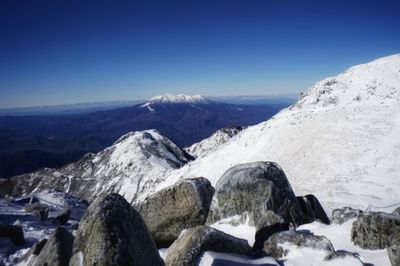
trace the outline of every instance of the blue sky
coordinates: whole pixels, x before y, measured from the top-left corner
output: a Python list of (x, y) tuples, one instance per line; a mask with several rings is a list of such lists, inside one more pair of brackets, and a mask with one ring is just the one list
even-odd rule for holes
[(400, 52), (400, 1), (340, 1), (259, 1), (255, 0), (171, 1), (71, 1), (11, 1), (5, 0), (0, 2), (0, 108), (20, 106), (51, 105), (84, 102), (144, 99), (163, 92), (210, 95), (263, 95), (301, 92), (321, 78), (339, 73), (352, 65), (367, 62), (376, 58)]

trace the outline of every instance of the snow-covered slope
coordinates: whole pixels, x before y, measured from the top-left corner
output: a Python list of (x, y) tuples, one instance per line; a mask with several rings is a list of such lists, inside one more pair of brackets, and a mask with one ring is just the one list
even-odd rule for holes
[(215, 151), (199, 158), (177, 170), (169, 171), (169, 178), (158, 189), (168, 185), (181, 178), (200, 176), (208, 177), (214, 185), (224, 172), (231, 166), (242, 163), (266, 160), (278, 162), (286, 173), (297, 195), (314, 193), (328, 210), (337, 206), (350, 206), (364, 208), (369, 205), (380, 206), (393, 204), (399, 201), (400, 185), (400, 54), (376, 60), (370, 63), (356, 66), (337, 76), (327, 78), (317, 83), (304, 94), (296, 104), (282, 111), (266, 122), (248, 128), (218, 147)]
[(59, 169), (44, 169), (32, 173), (14, 177), (0, 184), (1, 194), (26, 194), (48, 188), (57, 188), (81, 197), (90, 201), (100, 194), (113, 192), (121, 194), (129, 201), (134, 200), (147, 193), (152, 192), (157, 184), (164, 180), (165, 173), (181, 166), (192, 158), (171, 141), (155, 130), (145, 130), (147, 131), (134, 132), (124, 135), (111, 146), (96, 154), (87, 154), (80, 160)]
[(208, 138), (207, 138), (184, 149), (187, 152), (191, 155), (195, 157), (203, 156), (215, 150), (217, 147), (226, 142), (234, 136), (238, 134), (242, 129), (241, 127), (237, 126), (229, 126), (218, 130)]

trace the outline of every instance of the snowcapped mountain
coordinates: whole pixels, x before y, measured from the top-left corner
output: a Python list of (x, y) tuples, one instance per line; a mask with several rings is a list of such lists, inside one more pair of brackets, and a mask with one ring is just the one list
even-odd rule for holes
[(184, 149), (187, 152), (191, 155), (195, 157), (203, 156), (215, 150), (217, 147), (226, 142), (234, 136), (238, 134), (242, 129), (241, 127), (237, 126), (230, 126), (218, 130), (208, 138), (207, 138)]
[(96, 154), (87, 154), (79, 161), (65, 166), (59, 169), (44, 169), (32, 173), (14, 177), (3, 181), (0, 186), (3, 194), (9, 194), (16, 195), (27, 194), (47, 188), (56, 188), (67, 192), (90, 201), (102, 193), (106, 193), (115, 192), (125, 196), (127, 200), (131, 201), (136, 199), (142, 194), (151, 192), (157, 184), (162, 181), (166, 171), (178, 168), (189, 161), (192, 158), (167, 138), (163, 136), (156, 130), (147, 130), (145, 131), (129, 133), (123, 136), (111, 146)]
[(193, 95), (193, 96), (181, 94), (176, 95), (168, 94), (158, 95), (150, 99), (148, 99), (150, 100), (141, 106), (145, 106), (157, 104), (177, 104), (181, 103), (190, 104), (205, 104), (209, 102), (207, 99), (200, 95)]
[(398, 54), (356, 66), (335, 77), (330, 77), (318, 82), (306, 92), (302, 94), (301, 99), (294, 105), (282, 111), (269, 120), (248, 128), (218, 147), (212, 152), (198, 158), (179, 169), (170, 172), (166, 182), (159, 187), (164, 187), (183, 177), (203, 176), (209, 178), (213, 185), (229, 167), (241, 163), (260, 161), (274, 161), (279, 163), (286, 173), (297, 195), (314, 193), (328, 210), (337, 206), (351, 206), (365, 208), (370, 205), (375, 208), (399, 202), (400, 191), (400, 55)]

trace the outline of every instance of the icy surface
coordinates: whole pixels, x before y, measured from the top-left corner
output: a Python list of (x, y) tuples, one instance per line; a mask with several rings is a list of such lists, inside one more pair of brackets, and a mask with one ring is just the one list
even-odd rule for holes
[(235, 164), (259, 161), (275, 161), (282, 166), (296, 194), (301, 195), (312, 193), (316, 195), (329, 214), (333, 208), (345, 206), (364, 209), (369, 206), (385, 206), (397, 203), (400, 190), (400, 55), (398, 54), (351, 68), (342, 74), (322, 80), (303, 94), (296, 104), (282, 111), (269, 120), (248, 128), (218, 147), (212, 152), (200, 157), (177, 170), (169, 171), (167, 180), (158, 189), (166, 186), (181, 178), (204, 176), (214, 185), (226, 170)]

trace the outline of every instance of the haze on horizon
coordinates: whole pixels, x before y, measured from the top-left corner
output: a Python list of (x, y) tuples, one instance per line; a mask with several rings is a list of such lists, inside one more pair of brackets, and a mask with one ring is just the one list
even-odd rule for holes
[(86, 1), (27, 1), (19, 2), (6, 0), (0, 2), (0, 108), (92, 102), (147, 99), (157, 94), (170, 93), (200, 94), (209, 96), (260, 95), (298, 93), (306, 89), (319, 79), (339, 73), (353, 65), (367, 62), (380, 57), (400, 52), (400, 19), (398, 12), (400, 5), (398, 1), (357, 0), (351, 1), (261, 1), (227, 0), (205, 1)]

